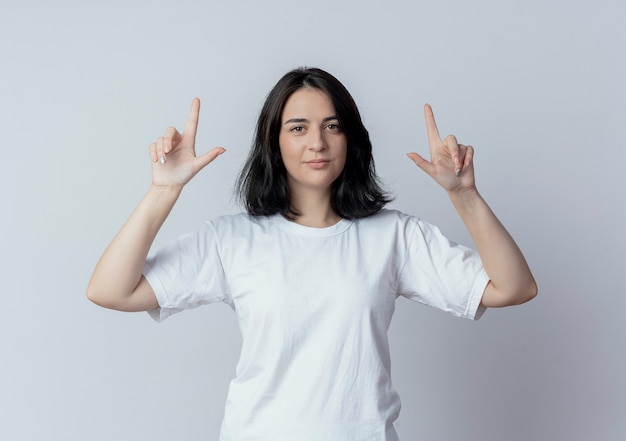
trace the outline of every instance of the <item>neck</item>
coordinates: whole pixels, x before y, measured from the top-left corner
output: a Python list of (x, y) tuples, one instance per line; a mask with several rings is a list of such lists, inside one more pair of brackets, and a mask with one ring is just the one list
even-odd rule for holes
[(306, 226), (321, 228), (331, 226), (337, 223), (341, 218), (334, 211), (331, 206), (330, 199), (330, 193), (306, 192), (303, 194), (291, 194), (292, 206), (300, 215), (293, 221), (299, 224)]

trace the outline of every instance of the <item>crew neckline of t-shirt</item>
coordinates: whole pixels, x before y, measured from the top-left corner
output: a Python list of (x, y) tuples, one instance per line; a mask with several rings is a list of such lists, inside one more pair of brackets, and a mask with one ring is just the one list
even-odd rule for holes
[(297, 234), (313, 237), (326, 237), (336, 235), (341, 233), (348, 229), (352, 225), (352, 221), (347, 219), (341, 219), (334, 225), (326, 227), (313, 227), (301, 225), (295, 222), (290, 221), (279, 214), (272, 216), (272, 221), (281, 228)]

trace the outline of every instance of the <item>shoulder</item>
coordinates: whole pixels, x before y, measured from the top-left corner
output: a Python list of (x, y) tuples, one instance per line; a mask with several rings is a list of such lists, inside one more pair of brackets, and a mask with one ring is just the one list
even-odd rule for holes
[(387, 209), (385, 208), (372, 215), (363, 218), (355, 219), (355, 223), (362, 226), (385, 227), (400, 227), (404, 225), (415, 224), (421, 222), (419, 218), (394, 209)]
[(242, 235), (246, 236), (265, 231), (269, 228), (273, 221), (273, 216), (254, 216), (244, 212), (240, 213), (220, 216), (205, 222), (202, 227), (213, 230), (219, 236), (223, 236)]
[(393, 209), (383, 209), (373, 215), (355, 220), (354, 222), (359, 230), (364, 231), (372, 231), (372, 233), (382, 238), (386, 235), (391, 234), (398, 238), (404, 238), (404, 240), (417, 236), (421, 237), (425, 240), (431, 237), (440, 235), (439, 229), (434, 225), (418, 217)]
[(409, 238), (415, 229), (416, 223), (418, 219), (414, 217), (397, 210), (391, 209), (382, 209), (374, 214), (369, 216), (353, 220), (353, 231), (357, 232), (360, 236), (369, 240), (382, 241), (390, 241), (397, 242), (400, 237)]
[(244, 212), (234, 214), (222, 215), (209, 220), (204, 223), (207, 225), (213, 226), (215, 228), (224, 228), (232, 226), (239, 226), (246, 225), (250, 223), (255, 221), (256, 217), (250, 215)]

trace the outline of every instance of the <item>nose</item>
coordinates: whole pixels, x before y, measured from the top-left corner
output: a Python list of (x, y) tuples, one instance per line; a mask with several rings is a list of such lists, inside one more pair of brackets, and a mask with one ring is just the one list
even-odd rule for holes
[(310, 130), (309, 146), (309, 150), (317, 152), (324, 150), (327, 146), (324, 132), (321, 130)]

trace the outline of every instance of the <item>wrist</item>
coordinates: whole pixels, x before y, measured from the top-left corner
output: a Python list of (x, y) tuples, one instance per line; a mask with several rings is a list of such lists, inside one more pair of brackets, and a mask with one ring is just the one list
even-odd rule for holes
[(485, 219), (485, 215), (491, 213), (489, 206), (479, 193), (476, 188), (453, 192), (449, 192), (450, 199), (454, 207), (468, 228), (473, 237), (471, 224), (475, 225), (476, 222), (482, 223)]
[(147, 200), (151, 201), (158, 210), (165, 209), (169, 212), (178, 199), (182, 191), (183, 186), (155, 185), (151, 184), (146, 196)]
[(182, 184), (178, 185), (160, 185), (151, 183), (149, 188), (149, 192), (153, 193), (168, 194), (173, 194), (178, 195), (181, 193), (184, 186)]
[(459, 189), (447, 191), (449, 197), (453, 202), (457, 201), (458, 202), (463, 202), (467, 203), (482, 199), (482, 197), (479, 193), (476, 187), (470, 187), (472, 188)]

